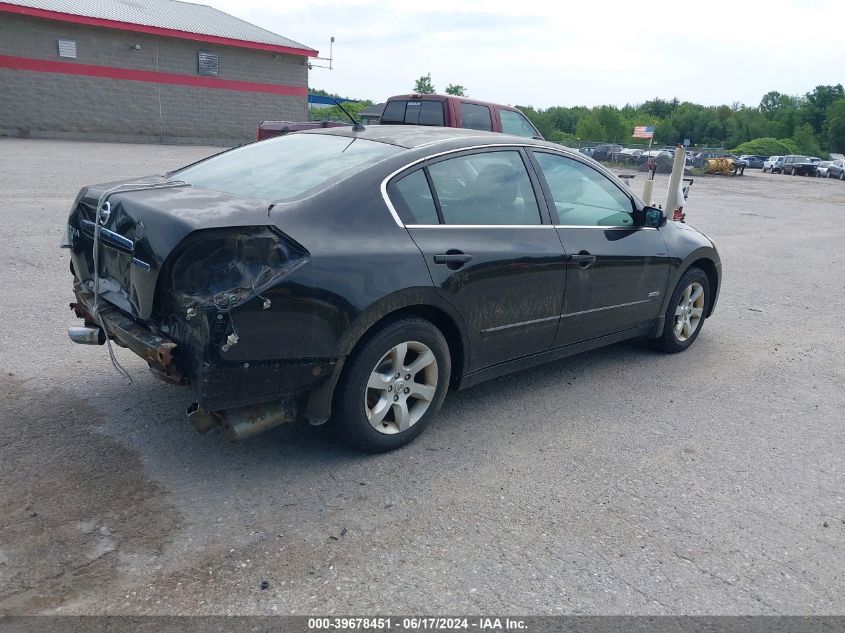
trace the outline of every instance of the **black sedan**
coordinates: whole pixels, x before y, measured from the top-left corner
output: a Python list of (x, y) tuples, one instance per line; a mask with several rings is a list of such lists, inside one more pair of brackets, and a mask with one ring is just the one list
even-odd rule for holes
[(158, 378), (190, 386), (197, 400), (187, 411), (198, 431), (220, 426), (237, 439), (298, 418), (317, 425), (330, 420), (355, 446), (374, 451), (393, 449), (414, 439), (435, 416), (449, 388), (462, 389), (511, 372), (626, 339), (644, 336), (666, 352), (680, 352), (692, 344), (715, 307), (721, 279), (721, 262), (712, 241), (684, 223), (667, 222), (664, 211), (646, 206), (614, 175), (584, 155), (552, 143), (470, 130), (378, 125), (368, 129), (331, 128), (291, 134), (234, 149), (165, 175), (83, 188), (71, 210), (66, 233), (77, 300), (72, 307), (85, 324), (68, 331), (74, 342), (120, 344), (144, 358)]

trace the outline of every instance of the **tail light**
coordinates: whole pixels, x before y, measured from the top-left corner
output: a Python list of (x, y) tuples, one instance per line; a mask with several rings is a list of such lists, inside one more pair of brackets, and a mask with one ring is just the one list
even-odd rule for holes
[(304, 248), (272, 227), (246, 227), (224, 230), (218, 229), (202, 231), (188, 238), (190, 242), (179, 253), (171, 269), (171, 291), (177, 305), (195, 310), (208, 305), (229, 310), (256, 298), (308, 261), (308, 253)]

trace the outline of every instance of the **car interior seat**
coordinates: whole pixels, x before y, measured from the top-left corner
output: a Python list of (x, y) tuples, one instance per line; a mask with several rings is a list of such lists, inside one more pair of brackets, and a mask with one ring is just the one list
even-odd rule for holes
[(460, 224), (506, 224), (521, 223), (522, 219), (516, 212), (516, 203), (518, 192), (517, 174), (511, 166), (503, 164), (493, 164), (485, 167), (478, 175), (474, 181), (467, 186), (466, 195), (461, 204), (450, 210), (449, 223)]

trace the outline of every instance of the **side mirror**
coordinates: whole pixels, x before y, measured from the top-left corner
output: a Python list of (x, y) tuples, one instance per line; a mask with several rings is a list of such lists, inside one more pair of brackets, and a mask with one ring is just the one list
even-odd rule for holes
[(642, 209), (635, 210), (634, 216), (635, 224), (639, 226), (655, 228), (659, 228), (665, 225), (667, 221), (667, 216), (664, 210), (653, 207), (647, 206)]

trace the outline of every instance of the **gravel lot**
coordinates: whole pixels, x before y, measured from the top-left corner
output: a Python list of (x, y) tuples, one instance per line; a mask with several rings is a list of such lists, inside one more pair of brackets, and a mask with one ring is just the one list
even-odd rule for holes
[[(135, 381), (130, 387), (111, 368), (105, 348), (73, 345), (65, 333), (76, 321), (67, 306), (72, 297), (67, 253), (57, 248), (67, 212), (80, 185), (170, 169), (218, 150), (211, 148), (0, 139), (0, 189), (4, 197), (0, 268), (4, 321), (0, 341), (0, 613), (219, 614), (432, 613), (845, 614), (845, 217), (845, 182), (745, 172), (745, 177), (697, 177), (687, 209), (690, 222), (715, 239), (723, 258), (724, 282), (718, 309), (690, 351), (669, 357), (635, 342), (617, 345), (448, 395), (439, 419), (410, 447), (379, 457), (356, 454), (307, 426), (284, 426), (245, 443), (231, 444), (216, 432), (198, 436), (184, 416), (190, 393), (156, 381), (133, 353), (117, 351)], [(668, 178), (661, 177), (655, 191), (664, 192)]]

